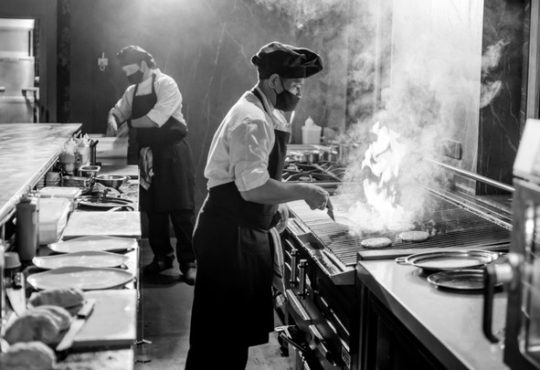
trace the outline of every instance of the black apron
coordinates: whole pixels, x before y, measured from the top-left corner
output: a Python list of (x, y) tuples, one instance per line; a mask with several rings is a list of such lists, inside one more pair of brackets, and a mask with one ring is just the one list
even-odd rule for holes
[[(191, 346), (200, 350), (204, 346), (208, 346), (210, 355), (212, 346), (231, 342), (233, 337), (238, 338), (238, 345), (252, 346), (268, 342), (268, 333), (274, 330), (272, 293), (271, 289), (273, 274), (273, 248), (268, 230), (276, 224), (277, 205), (264, 205), (243, 200), (235, 184), (232, 182), (211, 188), (200, 212), (194, 235), (194, 248), (196, 255), (198, 268), (192, 313), (190, 341)], [(275, 142), (269, 158), (268, 171), (272, 179), (281, 180), (283, 166), (289, 133), (275, 130)], [(254, 89), (254, 94), (262, 101), (258, 91)]]
[[(153, 175), (150, 188), (146, 190), (140, 186), (140, 210), (151, 212), (167, 212), (185, 209), (194, 209), (194, 171), (190, 147), (186, 139), (187, 133), (187, 127), (171, 116), (165, 124), (158, 128), (133, 128), (128, 120), (130, 130), (130, 137), (129, 154), (137, 153), (141, 147), (150, 147), (153, 154)], [(157, 97), (154, 86), (156, 74), (152, 74), (152, 93), (145, 95), (136, 95), (139, 85), (137, 84), (134, 90), (132, 106), (132, 119), (140, 118), (148, 113), (156, 105)]]

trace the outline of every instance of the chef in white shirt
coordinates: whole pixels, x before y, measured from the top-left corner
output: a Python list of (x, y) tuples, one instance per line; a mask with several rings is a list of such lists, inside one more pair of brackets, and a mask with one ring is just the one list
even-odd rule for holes
[(258, 71), (259, 81), (253, 89), (244, 93), (229, 111), (216, 131), (211, 144), (204, 173), (208, 181), (208, 195), (200, 211), (194, 233), (194, 245), (198, 266), (190, 331), (190, 347), (186, 363), (186, 370), (201, 369), (243, 369), (246, 365), (249, 347), (268, 342), (268, 333), (274, 330), (272, 293), (273, 263), (273, 250), (269, 230), (278, 223), (278, 206), (288, 201), (305, 200), (312, 209), (325, 209), (329, 194), (322, 188), (312, 184), (297, 184), (282, 182), (281, 176), (290, 130), (289, 125), (282, 112), (292, 112), (301, 97), (305, 79), (323, 70), (320, 57), (312, 51), (276, 42), (262, 47), (252, 60)]
[(130, 84), (120, 99), (109, 112), (107, 135), (129, 135), (128, 159), (132, 162), (138, 160), (141, 172), (140, 208), (147, 213), (149, 222), (149, 242), (154, 254), (154, 260), (142, 270), (149, 274), (158, 274), (173, 266), (174, 252), (169, 240), (169, 218), (172, 223), (177, 241), (176, 254), (184, 280), (189, 284), (194, 285), (196, 274), (196, 265), (192, 245), (192, 236), (194, 217), (194, 172), (190, 147), (186, 139), (188, 128), (182, 113), (182, 96), (174, 79), (159, 70), (152, 55), (140, 47), (131, 45), (121, 49), (116, 55)]

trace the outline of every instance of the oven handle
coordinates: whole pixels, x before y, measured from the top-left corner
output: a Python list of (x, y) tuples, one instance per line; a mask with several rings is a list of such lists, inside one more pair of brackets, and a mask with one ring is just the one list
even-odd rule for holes
[(308, 326), (308, 329), (316, 344), (316, 347), (321, 350), (321, 352), (326, 360), (327, 360), (334, 365), (339, 365), (337, 360), (333, 353), (329, 350), (325, 340), (323, 336), (314, 324)]
[(492, 324), (494, 295), (496, 286), (500, 283), (510, 283), (510, 289), (516, 288), (515, 287), (516, 282), (520, 280), (518, 267), (521, 265), (522, 257), (514, 253), (510, 253), (505, 257), (506, 261), (502, 263), (492, 264), (488, 264), (484, 269), (484, 290), (482, 327), (484, 335), (490, 342), (497, 343), (501, 340), (493, 333)]
[(297, 297), (295, 296), (293, 291), (287, 288), (286, 292), (287, 300), (290, 302), (291, 306), (295, 313), (297, 313), (303, 321), (307, 323), (311, 322), (311, 319), (307, 312), (303, 307)]
[(297, 274), (297, 262), (298, 250), (291, 245), (290, 248), (291, 248), (290, 257), (291, 272), (289, 282), (290, 286), (295, 287), (297, 284), (297, 278), (296, 280)]
[(307, 294), (306, 282), (307, 270), (308, 261), (304, 259), (300, 259), (298, 267), (299, 273), (299, 278), (298, 291), (299, 289), (298, 295), (301, 297), (305, 297)]

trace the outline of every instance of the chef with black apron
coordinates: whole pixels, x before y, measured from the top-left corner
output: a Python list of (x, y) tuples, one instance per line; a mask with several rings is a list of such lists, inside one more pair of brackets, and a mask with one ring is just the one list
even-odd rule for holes
[(278, 222), (278, 206), (290, 201), (304, 199), (312, 209), (324, 209), (328, 200), (328, 192), (312, 184), (297, 184), (281, 182), (281, 176), (290, 130), (289, 124), (282, 113), (293, 111), (300, 98), (304, 80), (322, 70), (321, 58), (311, 50), (273, 42), (262, 47), (251, 61), (258, 68), (259, 81), (253, 89), (244, 93), (229, 111), (215, 133), (209, 152), (204, 174), (208, 181), (208, 195), (199, 213), (195, 228), (194, 245), (198, 267), (191, 318), (190, 345), (185, 369), (245, 369), (249, 347), (268, 342), (268, 333), (274, 330), (272, 293), (273, 253), (269, 230)]
[(188, 131), (186, 122), (182, 113), (182, 96), (174, 79), (159, 70), (151, 54), (138, 46), (131, 45), (122, 49), (117, 53), (117, 57), (131, 85), (126, 90), (122, 97), (110, 111), (107, 131), (108, 135), (129, 134), (128, 163), (139, 162), (140, 176), (140, 209), (148, 215), (149, 242), (154, 254), (154, 260), (142, 270), (147, 274), (158, 274), (173, 266), (174, 253), (169, 236), (169, 218), (172, 224), (177, 241), (176, 254), (184, 281), (193, 286), (196, 275), (196, 267), (192, 244), (192, 237), (194, 218), (194, 171), (190, 147), (186, 139)]

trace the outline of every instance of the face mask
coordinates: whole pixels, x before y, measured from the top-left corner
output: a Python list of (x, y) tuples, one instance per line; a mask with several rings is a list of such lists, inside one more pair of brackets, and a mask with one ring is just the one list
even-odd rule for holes
[(139, 70), (127, 76), (127, 79), (130, 84), (137, 84), (141, 82), (144, 74), (142, 70), (139, 69)]
[[(292, 93), (285, 89), (280, 93), (276, 93), (276, 99), (275, 108), (287, 112), (289, 112), (294, 110), (300, 99), (298, 96)], [(283, 81), (280, 79), (282, 86), (283, 88)]]

